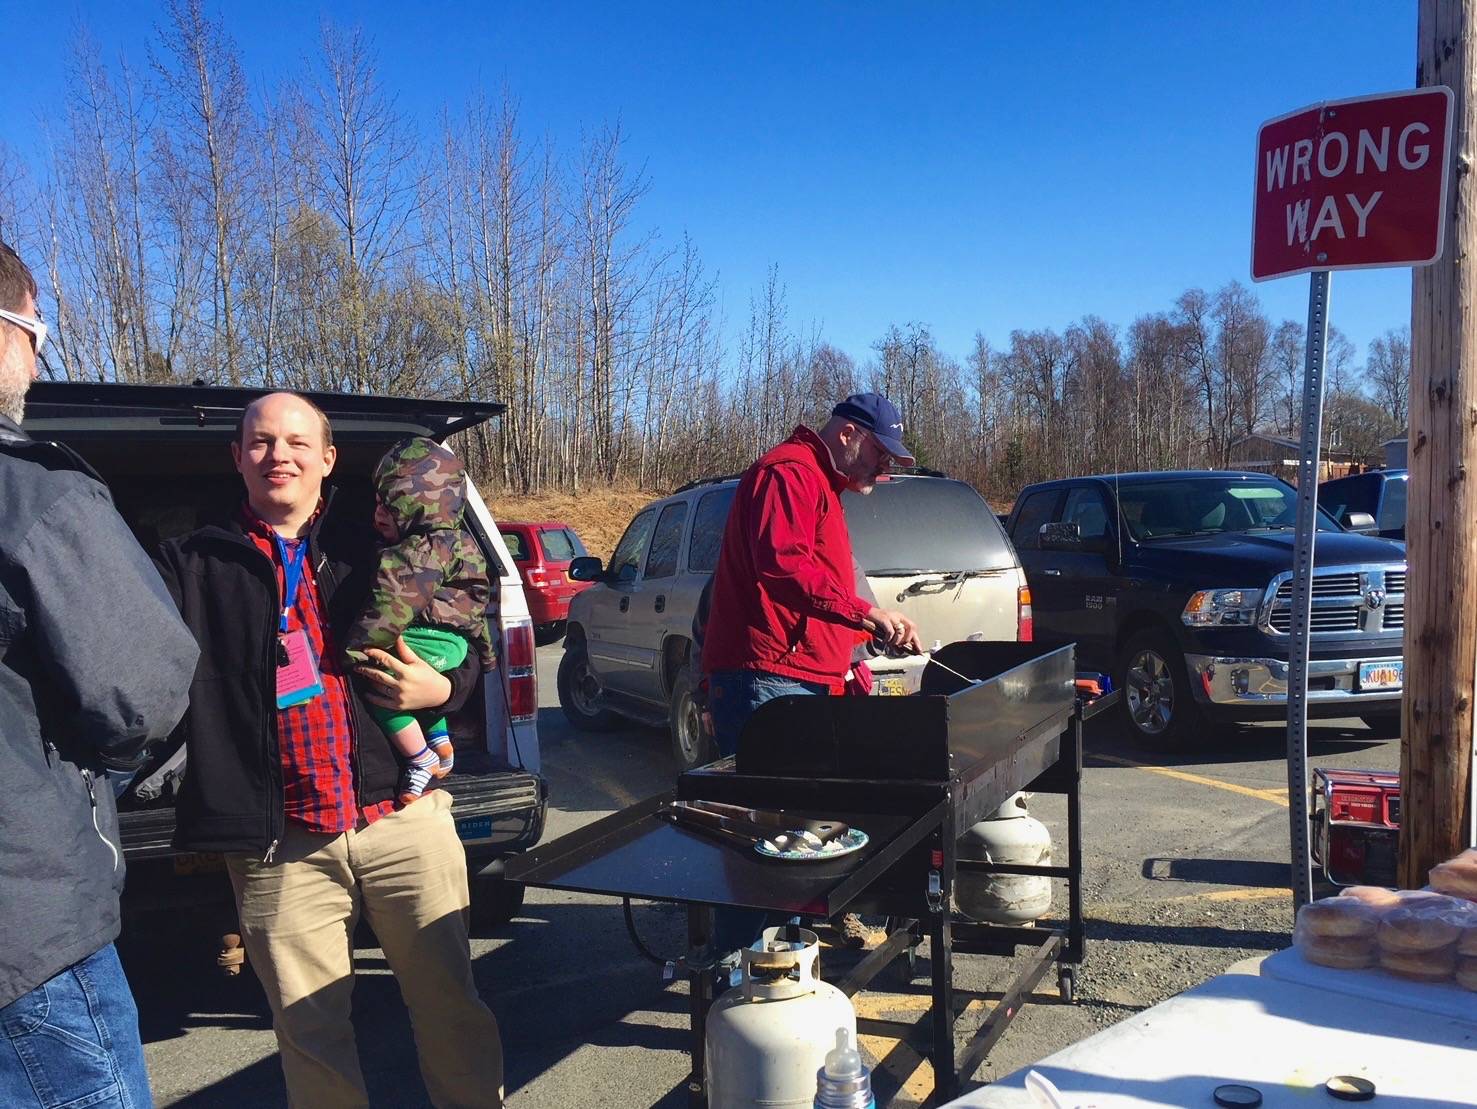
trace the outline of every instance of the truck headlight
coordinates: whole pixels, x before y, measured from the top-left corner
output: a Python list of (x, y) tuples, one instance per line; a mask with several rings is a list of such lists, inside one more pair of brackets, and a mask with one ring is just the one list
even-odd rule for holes
[(1254, 624), (1261, 599), (1261, 591), (1248, 589), (1215, 589), (1199, 591), (1191, 596), (1182, 613), (1182, 620), (1186, 625), (1194, 627), (1227, 626), (1248, 626)]

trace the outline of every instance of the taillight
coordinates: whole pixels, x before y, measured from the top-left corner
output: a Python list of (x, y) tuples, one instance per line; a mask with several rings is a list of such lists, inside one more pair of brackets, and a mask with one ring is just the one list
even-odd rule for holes
[(531, 622), (516, 622), (508, 625), (504, 630), (504, 645), (510, 716), (514, 722), (533, 720), (537, 713), (537, 697), (534, 636)]
[(526, 582), (529, 587), (534, 588), (545, 588), (548, 584), (548, 579), (545, 571), (540, 568), (531, 568), (525, 571)]
[(505, 630), (505, 660), (510, 672), (532, 668), (534, 664), (534, 637), (531, 622), (519, 622), (508, 625)]
[(534, 719), (537, 714), (536, 678), (532, 673), (520, 676), (512, 676), (509, 680), (509, 706), (511, 718), (516, 722), (522, 722)]
[(1023, 585), (1018, 588), (1018, 633), (1017, 638), (1019, 642), (1033, 642), (1033, 622), (1032, 599), (1029, 587)]

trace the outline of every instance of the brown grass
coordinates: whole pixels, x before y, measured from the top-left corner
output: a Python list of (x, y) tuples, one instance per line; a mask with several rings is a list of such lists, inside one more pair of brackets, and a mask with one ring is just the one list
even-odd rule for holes
[(497, 495), (489, 501), (494, 519), (500, 522), (557, 520), (572, 526), (591, 554), (607, 560), (625, 529), (640, 508), (664, 494), (627, 489), (594, 488), (575, 494), (551, 492), (523, 496)]

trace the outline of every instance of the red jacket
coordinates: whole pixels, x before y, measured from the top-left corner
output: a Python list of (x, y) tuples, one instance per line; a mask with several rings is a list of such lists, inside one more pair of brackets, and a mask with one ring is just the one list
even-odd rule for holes
[(812, 430), (802, 426), (753, 465), (740, 480), (727, 522), (715, 575), (702, 659), (705, 673), (749, 668), (828, 685), (833, 693), (840, 693), (864, 617), (872, 605), (856, 596), (851, 543), (839, 497), (847, 481), (836, 469), (826, 445)]

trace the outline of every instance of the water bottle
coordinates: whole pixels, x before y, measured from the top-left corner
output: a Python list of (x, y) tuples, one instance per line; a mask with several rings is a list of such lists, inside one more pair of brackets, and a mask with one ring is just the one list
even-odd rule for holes
[(825, 1055), (824, 1065), (817, 1073), (817, 1090), (813, 1109), (876, 1109), (876, 1103), (871, 1090), (870, 1072), (855, 1049), (850, 1045), (847, 1028), (837, 1027), (836, 1047)]

